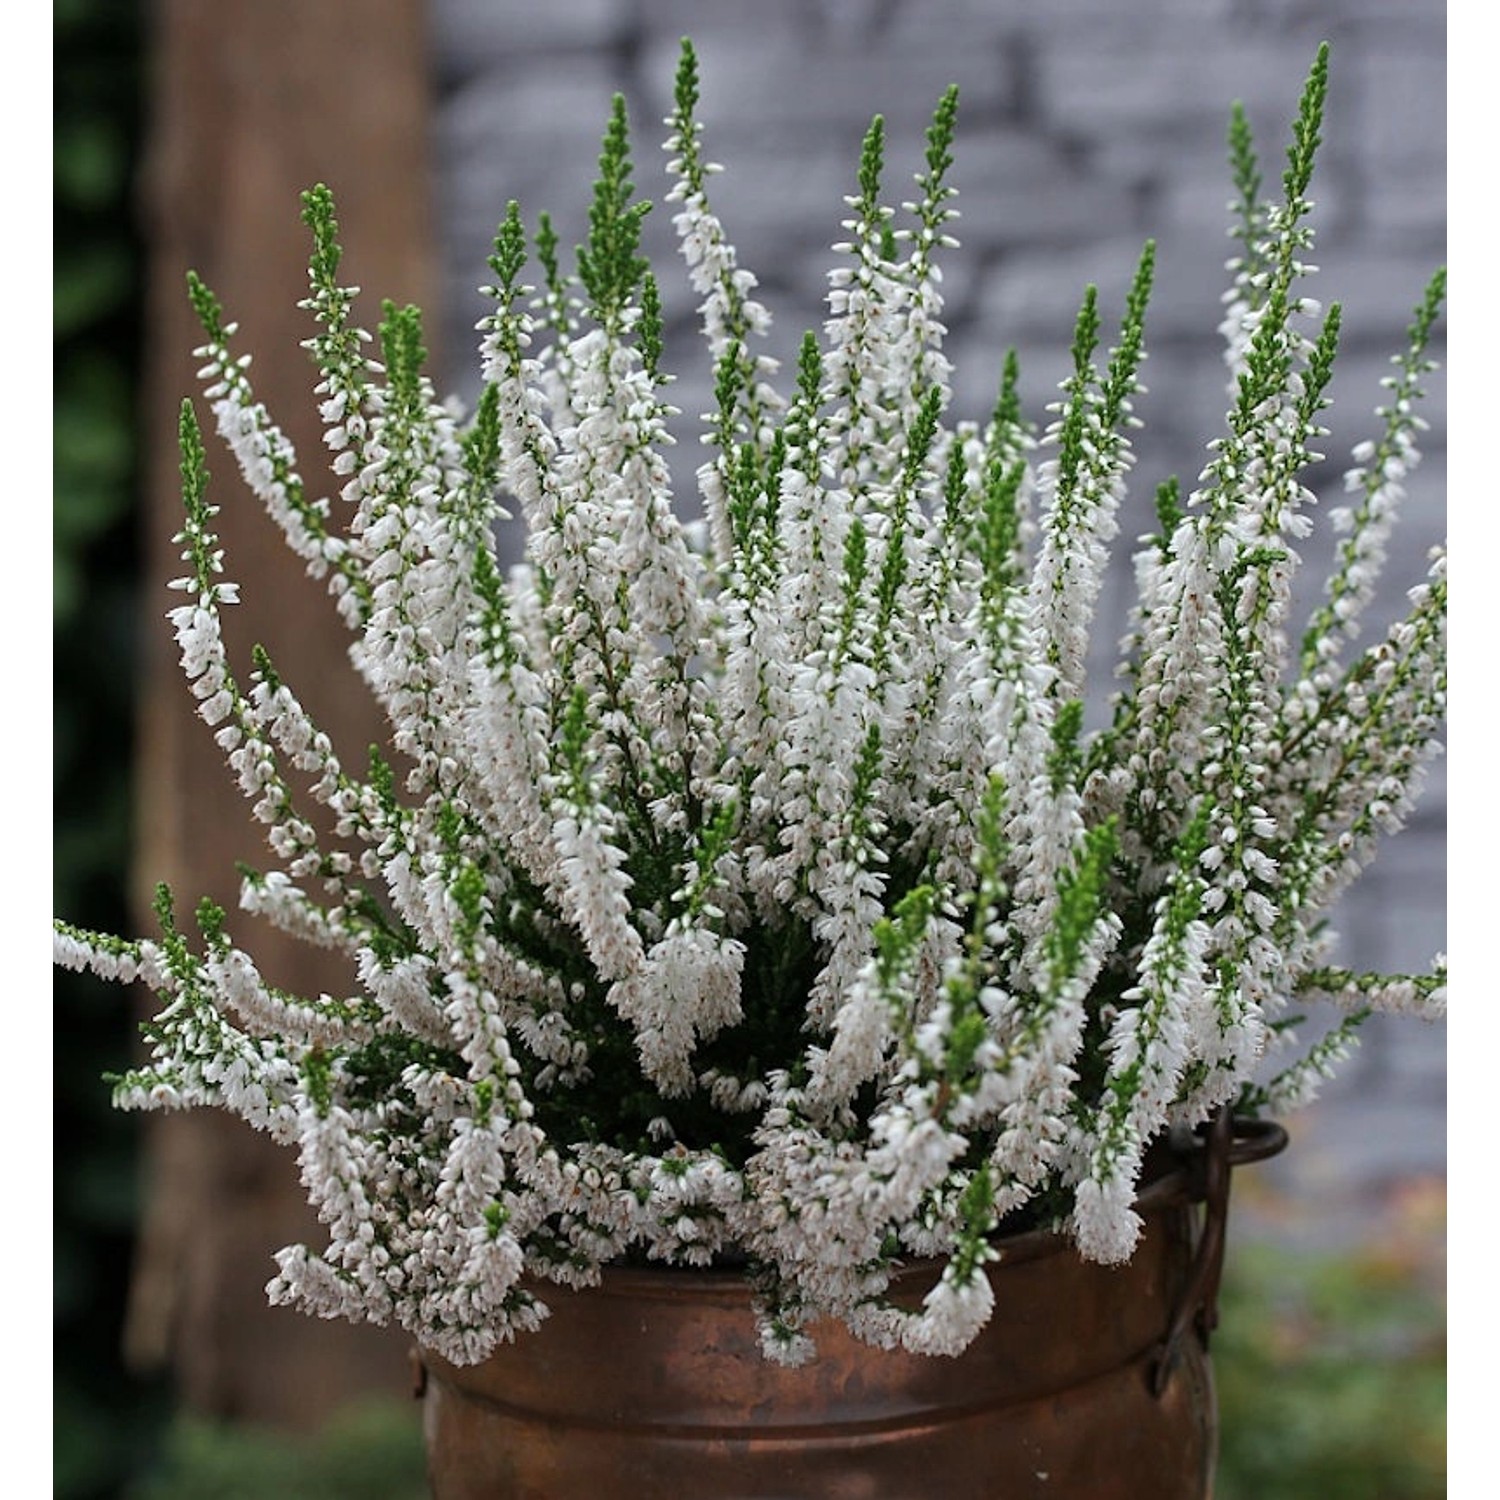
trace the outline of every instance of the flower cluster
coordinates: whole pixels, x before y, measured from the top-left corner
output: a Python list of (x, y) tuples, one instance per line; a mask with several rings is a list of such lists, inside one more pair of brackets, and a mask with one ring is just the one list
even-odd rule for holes
[[(1239, 211), (1225, 326), (1231, 409), (1190, 494), (1166, 481), (1134, 562), (1138, 589), (1107, 724), (1085, 732), (1087, 644), (1128, 492), (1154, 252), (1146, 245), (1111, 345), (1092, 287), (1076, 320), (1071, 371), (1043, 431), (1024, 418), (1013, 356), (986, 420), (951, 414), (939, 261), (952, 246), (955, 91), (938, 104), (913, 199), (897, 212), (882, 199), (883, 122), (867, 133), (821, 333), (805, 335), (791, 390), (757, 344), (770, 320), (709, 202), (693, 50), (685, 42), (666, 144), (675, 224), (715, 374), (695, 523), (673, 509), (661, 298), (641, 245), (623, 102), (608, 122), (586, 244), (565, 274), (549, 221), (529, 236), (513, 203), (499, 228), (480, 339), (483, 393), (467, 417), (435, 399), (415, 309), (386, 305), (375, 359), (352, 317), (329, 193), (305, 194), (317, 391), (340, 504), (312, 497), (211, 292), (194, 278), (206, 399), (243, 475), (352, 629), (352, 660), (390, 720), (390, 747), (357, 773), (344, 763), (263, 651), (237, 679), (219, 625), (236, 587), (223, 579), (194, 405), (182, 407), (184, 603), (171, 611), (185, 673), (276, 858), (243, 884), (244, 911), (347, 958), (351, 995), (304, 998), (274, 989), (206, 903), (192, 944), (161, 893), (161, 937), (131, 943), (57, 923), (56, 961), (159, 992), (149, 1063), (117, 1080), (122, 1107), (221, 1106), (295, 1147), (329, 1244), (283, 1250), (270, 1296), (326, 1316), (399, 1322), (450, 1359), (472, 1362), (545, 1316), (546, 1283), (585, 1287), (620, 1259), (742, 1266), (759, 1290), (767, 1352), (802, 1359), (814, 1320), (833, 1315), (878, 1345), (960, 1351), (988, 1317), (995, 1234), (1024, 1223), (1061, 1227), (1094, 1260), (1127, 1259), (1140, 1229), (1133, 1205), (1148, 1145), (1223, 1108), (1279, 1109), (1304, 1099), (1375, 1009), (1440, 1014), (1446, 975), (1376, 976), (1335, 969), (1323, 913), (1408, 813), (1444, 717), (1446, 581), (1441, 554), (1384, 637), (1356, 649), (1422, 424), (1416, 411), (1443, 275), (1425, 291), (1372, 440), (1355, 449), (1332, 578), (1299, 643), (1292, 638), (1293, 587), (1340, 319), (1307, 296), (1310, 182), (1327, 73), (1321, 52), (1303, 94), (1279, 199), (1266, 199), (1244, 116), (1229, 132)], [(889, 1297), (892, 1270), (907, 1257), (938, 1257), (943, 1269), (922, 1307)], [(1296, 1012), (1319, 996), (1336, 1006), (1334, 1030), (1299, 1051)], [(503, 496), (525, 528), (521, 562), (496, 540)]]

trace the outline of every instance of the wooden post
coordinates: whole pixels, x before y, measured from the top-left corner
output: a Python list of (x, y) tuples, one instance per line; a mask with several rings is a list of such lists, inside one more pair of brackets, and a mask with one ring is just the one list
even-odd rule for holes
[[(365, 289), (356, 315), (373, 330), (383, 296), (433, 308), (425, 9), (419, 0), (159, 0), (152, 14), (153, 109), (140, 201), (152, 258), (143, 418), (148, 430), (147, 554), (134, 899), (143, 931), (151, 931), (150, 892), (159, 879), (171, 881), (185, 919), (204, 894), (230, 911), (229, 934), (255, 951), (269, 980), (300, 993), (351, 992), (353, 973), (237, 913), (236, 859), (264, 868), (272, 857), (206, 726), (195, 717), (164, 614), (178, 600), (164, 585), (183, 570), (171, 539), (182, 523), (175, 434), (181, 399), (199, 394), (193, 348), (203, 341), (185, 294), (186, 271), (199, 272), (237, 323), (258, 394), (295, 444), (308, 492), (338, 494), (317, 424), (313, 368), (300, 344), (314, 329), (297, 302), (307, 295), (308, 234), (300, 220), (300, 191), (322, 181), (333, 190), (346, 248), (345, 279)], [(203, 1111), (151, 1121), (146, 1208), (126, 1339), (128, 1358), (138, 1367), (171, 1366), (183, 1404), (205, 1414), (309, 1428), (358, 1391), (407, 1392), (406, 1335), (330, 1323), (265, 1305), (273, 1252), (285, 1243), (326, 1241), (303, 1196), (295, 1157), (227, 1116)], [(362, 769), (367, 745), (382, 736), (375, 710), (346, 660), (348, 636), (321, 584), (306, 578), (213, 433), (212, 417), (199, 399), (229, 577), (241, 582), (243, 604), (226, 612), (225, 634), (237, 678), (248, 681), (251, 643), (260, 642), (351, 765)]]

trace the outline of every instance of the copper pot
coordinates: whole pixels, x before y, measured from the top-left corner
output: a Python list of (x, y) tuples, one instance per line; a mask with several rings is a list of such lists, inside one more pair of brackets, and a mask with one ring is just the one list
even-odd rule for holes
[[(1222, 1252), (1229, 1165), (1273, 1154), (1286, 1140), (1278, 1129), (1221, 1119), (1207, 1141), (1151, 1184), (1137, 1201), (1146, 1229), (1130, 1263), (1111, 1269), (1081, 1260), (1062, 1237), (1038, 1231), (1004, 1239), (994, 1266), (995, 1313), (977, 1341), (956, 1359), (879, 1351), (855, 1340), (837, 1323), (816, 1326), (817, 1360), (792, 1371), (762, 1358), (745, 1283), (731, 1274), (675, 1270), (610, 1269), (598, 1288), (577, 1293), (545, 1288), (552, 1315), (540, 1328), (476, 1367), (458, 1368), (426, 1350), (417, 1355), (431, 1487), (435, 1500), (902, 1500), (1203, 1500), (1211, 1494), (1218, 1416), (1206, 1344)], [(900, 1274), (897, 1294), (916, 1303), (932, 1281), (934, 1268), (917, 1264)]]

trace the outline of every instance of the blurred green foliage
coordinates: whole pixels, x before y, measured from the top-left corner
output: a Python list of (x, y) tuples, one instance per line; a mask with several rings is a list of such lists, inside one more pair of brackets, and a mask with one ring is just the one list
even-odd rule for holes
[(125, 1500), (426, 1500), (425, 1462), (418, 1405), (377, 1400), (350, 1406), (312, 1438), (181, 1417), (172, 1427), (160, 1467), (150, 1477), (128, 1488)]
[[(130, 779), (139, 551), (136, 534), (140, 464), (136, 417), (140, 365), (143, 258), (132, 201), (141, 119), (143, 22), (139, 0), (59, 0), (54, 7), (54, 263), (53, 726), (54, 910), (88, 926), (130, 931), (124, 895), (130, 821)], [(61, 1500), (114, 1500), (126, 1476), (143, 1471), (154, 1456), (169, 1407), (162, 1382), (137, 1379), (124, 1369), (120, 1349), (137, 1203), (138, 1124), (111, 1110), (102, 1074), (128, 1057), (135, 1033), (131, 1004), (97, 983), (59, 971), (54, 985), (54, 1291), (53, 1429), (54, 1493)]]
[(1375, 1232), (1361, 1246), (1337, 1253), (1293, 1251), (1266, 1242), (1231, 1241), (1220, 1322), (1212, 1347), (1221, 1415), (1221, 1457), (1216, 1500), (1438, 1500), (1446, 1494), (1446, 1318), (1442, 1259), (1442, 1186), (1418, 1183), (1404, 1187)]

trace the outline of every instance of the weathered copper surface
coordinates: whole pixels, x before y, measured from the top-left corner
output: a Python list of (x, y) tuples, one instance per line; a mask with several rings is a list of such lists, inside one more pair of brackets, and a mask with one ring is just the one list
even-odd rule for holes
[[(553, 1314), (542, 1327), (476, 1368), (458, 1368), (424, 1350), (421, 1379), (431, 1487), (438, 1500), (1002, 1500), (1204, 1500), (1211, 1492), (1218, 1420), (1206, 1343), (1219, 1250), (1194, 1209), (1214, 1172), (1267, 1151), (1238, 1150), (1228, 1129), (1198, 1159), (1148, 1187), (1138, 1204), (1147, 1227), (1131, 1263), (1111, 1269), (1083, 1261), (1056, 1235), (1034, 1233), (1003, 1240), (1003, 1258), (991, 1268), (997, 1310), (977, 1342), (956, 1360), (874, 1350), (828, 1322), (814, 1329), (820, 1355), (811, 1365), (791, 1371), (763, 1360), (745, 1284), (733, 1275), (684, 1271), (610, 1270), (599, 1288), (580, 1293), (544, 1288)], [(898, 1294), (917, 1302), (934, 1276), (930, 1266), (902, 1272)]]

